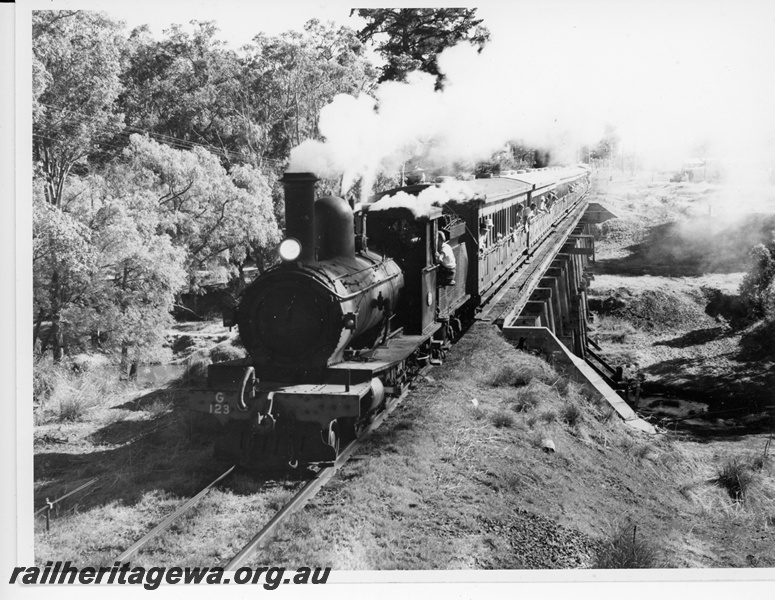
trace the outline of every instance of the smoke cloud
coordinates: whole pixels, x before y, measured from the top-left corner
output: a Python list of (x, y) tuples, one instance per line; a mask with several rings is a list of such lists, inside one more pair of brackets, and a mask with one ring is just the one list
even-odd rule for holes
[(392, 195), (383, 197), (370, 206), (370, 212), (396, 208), (410, 208), (416, 216), (429, 216), (433, 207), (440, 207), (450, 201), (463, 202), (476, 198), (477, 194), (466, 182), (455, 180), (446, 180), (441, 183), (424, 189), (416, 196), (400, 191)]
[(343, 189), (362, 177), (365, 195), (378, 171), (399, 171), (403, 162), (415, 158), (425, 169), (487, 158), (511, 140), (551, 151), (554, 163), (576, 163), (581, 145), (594, 144), (603, 137), (606, 123), (615, 125), (620, 136), (622, 152), (638, 155), (644, 167), (678, 168), (683, 160), (693, 156), (734, 158), (734, 163), (751, 163), (752, 159), (772, 166), (775, 156), (775, 96), (772, 79), (765, 74), (775, 72), (775, 37), (770, 34), (775, 8), (771, 3), (746, 1), (735, 4), (709, 0), (700, 6), (692, 3), (589, 0), (583, 3), (550, 0), (537, 4), (482, 3), (478, 13), (492, 32), (492, 40), (480, 54), (466, 42), (442, 52), (438, 63), (446, 78), (443, 91), (434, 91), (435, 78), (419, 72), (412, 75), (407, 83), (386, 82), (377, 88), (375, 98), (339, 96), (321, 112), (320, 127), (326, 142), (306, 141), (292, 152), (290, 170), (311, 170), (326, 176), (343, 175)]
[(567, 162), (575, 162), (577, 146), (590, 132), (575, 124), (562, 102), (546, 103), (545, 99), (534, 99), (548, 111), (546, 118), (540, 118), (520, 99), (530, 93), (531, 85), (510, 67), (510, 59), (499, 54), (497, 47), (479, 53), (468, 44), (461, 44), (442, 53), (439, 59), (440, 70), (446, 75), (444, 90), (435, 91), (435, 77), (422, 73), (412, 73), (406, 82), (385, 82), (378, 87), (374, 97), (339, 95), (320, 112), (320, 130), (326, 141), (307, 140), (292, 151), (289, 171), (312, 171), (324, 176), (344, 175), (343, 189), (362, 177), (364, 193), (368, 193), (375, 176), (380, 171), (400, 171), (402, 164), (411, 159), (418, 159), (424, 167), (443, 167), (458, 162), (470, 162), (488, 158), (511, 141), (518, 139), (524, 143), (554, 148), (558, 157), (565, 149)]

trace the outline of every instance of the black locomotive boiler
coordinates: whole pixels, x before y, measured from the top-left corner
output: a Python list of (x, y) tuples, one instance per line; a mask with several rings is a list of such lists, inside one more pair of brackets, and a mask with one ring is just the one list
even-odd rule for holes
[[(515, 173), (510, 176), (465, 182), (466, 193), (433, 205), (420, 201), (428, 189), (443, 198), (445, 184), (422, 184), (384, 193), (355, 212), (342, 197), (315, 198), (315, 174), (287, 173), (285, 177), (286, 236), (279, 249), (281, 263), (258, 277), (243, 293), (234, 314), (225, 321), (237, 325), (249, 358), (210, 365), (206, 389), (194, 391), (189, 398), (190, 409), (213, 415), (225, 425), (225, 434), (216, 445), (216, 454), (250, 466), (279, 466), (334, 462), (343, 444), (354, 438), (383, 407), (387, 396), (401, 393), (416, 366), (441, 361), (452, 339), (461, 332), (462, 325), (529, 257), (536, 245), (584, 198), (589, 180), (587, 169), (576, 167)], [(455, 261), (452, 277), (440, 277), (439, 246), (443, 240)]]

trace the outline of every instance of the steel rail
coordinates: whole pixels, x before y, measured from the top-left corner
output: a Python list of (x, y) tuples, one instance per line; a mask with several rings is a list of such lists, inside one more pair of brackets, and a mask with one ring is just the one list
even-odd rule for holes
[(114, 560), (117, 562), (122, 563), (133, 556), (153, 538), (168, 527), (179, 517), (186, 512), (192, 507), (202, 498), (218, 483), (234, 471), (236, 463), (208, 485), (195, 496), (185, 502), (151, 530), (133, 544)]
[(401, 394), (387, 403), (385, 410), (381, 412), (359, 437), (347, 446), (332, 466), (323, 469), (311, 480), (304, 485), (284, 507), (280, 509), (246, 545), (231, 559), (227, 562), (224, 568), (225, 571), (233, 571), (244, 565), (267, 538), (272, 535), (280, 524), (288, 517), (301, 508), (320, 491), (333, 476), (351, 457), (365, 439), (384, 422), (406, 396), (406, 389)]

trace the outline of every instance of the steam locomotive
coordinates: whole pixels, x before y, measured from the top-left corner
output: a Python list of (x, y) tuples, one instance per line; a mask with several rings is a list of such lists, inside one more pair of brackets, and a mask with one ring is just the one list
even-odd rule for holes
[[(558, 223), (577, 207), (589, 189), (589, 171), (581, 166), (513, 172), (466, 182), (448, 181), (449, 177), (382, 193), (354, 210), (343, 198), (329, 196), (316, 199), (314, 173), (285, 173), (286, 239), (279, 245), (280, 264), (261, 275), (244, 290), (236, 309), (224, 314), (225, 325), (237, 325), (249, 358), (214, 364), (208, 368), (207, 387), (189, 395), (189, 409), (210, 414), (222, 422), (227, 432), (216, 444), (216, 454), (248, 466), (275, 467), (333, 463), (341, 450), (380, 412), (388, 396), (402, 393), (413, 370), (425, 364), (441, 362), (451, 342), (461, 333), (464, 324), (531, 255)], [(446, 268), (439, 260), (446, 253)]]

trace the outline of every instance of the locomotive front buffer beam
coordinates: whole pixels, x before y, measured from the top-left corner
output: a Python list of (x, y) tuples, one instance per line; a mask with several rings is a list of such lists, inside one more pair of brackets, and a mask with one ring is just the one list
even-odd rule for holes
[(358, 430), (385, 400), (385, 390), (379, 379), (364, 379), (355, 374), (356, 381), (290, 385), (265, 381), (258, 382), (252, 369), (243, 359), (211, 365), (208, 378), (208, 389), (193, 390), (189, 397), (189, 410), (211, 414), (229, 430), (216, 444), (216, 455), (255, 467), (282, 468), (288, 465), (319, 463), (328, 464), (336, 460), (341, 444), (357, 436)]

